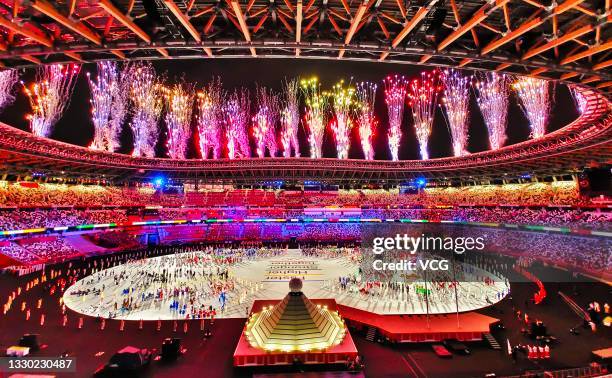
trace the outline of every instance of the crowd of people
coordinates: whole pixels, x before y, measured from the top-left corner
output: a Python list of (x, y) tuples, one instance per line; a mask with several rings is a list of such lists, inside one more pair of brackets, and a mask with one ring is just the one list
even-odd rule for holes
[[(263, 247), (257, 248), (227, 248), (207, 246), (171, 247), (172, 254), (167, 254), (154, 258), (133, 260), (110, 269), (105, 269), (104, 263), (83, 281), (79, 282), (68, 290), (65, 299), (66, 305), (93, 316), (134, 319), (152, 317), (174, 319), (203, 319), (225, 314), (227, 310), (244, 317), (244, 302), (256, 292), (262, 285), (231, 275), (228, 268), (251, 259), (276, 256), (284, 252), (280, 249)], [(148, 255), (158, 255), (155, 250)]]
[(494, 229), (487, 229), (486, 236), (492, 251), (496, 251), (500, 253), (531, 256), (539, 260), (543, 260), (549, 263), (574, 270), (576, 269), (596, 275), (609, 274), (612, 267), (612, 242), (611, 238), (583, 237), (561, 234), (517, 231), (513, 232)]
[(527, 225), (539, 225), (602, 230), (607, 231), (612, 230), (612, 212), (588, 209), (555, 207), (509, 207), (493, 206), (489, 207), (479, 206), (467, 207), (407, 209), (395, 208), (371, 208), (362, 210), (361, 216), (365, 218), (398, 219), (408, 219), (438, 221), (472, 222), (499, 223)]
[(461, 262), (456, 262), (446, 270), (426, 272), (422, 270), (408, 271), (374, 271), (368, 268), (371, 264), (367, 254), (355, 252), (348, 248), (336, 250), (349, 256), (355, 256), (359, 259), (363, 258), (364, 262), (360, 265), (360, 269), (353, 274), (345, 276), (339, 276), (336, 280), (325, 282), (325, 287), (343, 298), (348, 297), (367, 301), (371, 303), (373, 308), (400, 308), (405, 305), (413, 313), (443, 313), (451, 311), (449, 307), (450, 302), (461, 311), (488, 306), (501, 300), (510, 293), (510, 284), (506, 276), (499, 273), (503, 268), (503, 264), (485, 265), (483, 261), (475, 260), (469, 263)]
[(47, 209), (13, 210), (5, 209), (0, 212), (0, 231), (7, 230), (14, 230), (36, 228), (49, 228), (63, 226), (74, 226), (86, 224), (122, 223), (128, 220), (125, 209), (102, 209), (98, 210), (82, 209), (57, 209), (51, 208)]
[[(126, 187), (91, 185), (71, 185), (25, 182), (11, 183), (0, 180), (0, 230), (7, 230), (100, 223), (121, 223), (131, 219), (159, 219), (163, 220), (182, 219), (282, 217), (303, 218), (316, 214), (312, 209), (324, 209), (323, 216), (345, 216), (486, 222), (567, 226), (584, 226), (588, 228), (609, 229), (612, 215), (605, 206), (597, 208), (572, 206), (567, 205), (588, 205), (588, 201), (580, 195), (577, 184), (572, 181), (495, 185), (481, 185), (458, 187), (427, 187), (415, 193), (400, 193), (399, 189), (384, 190), (380, 189), (322, 191), (249, 190), (232, 188), (194, 191), (168, 194), (147, 185)], [(141, 210), (146, 206), (157, 208), (146, 213)], [(340, 207), (332, 212), (332, 207)]]
[(581, 209), (563, 208), (530, 208), (516, 207), (512, 208), (494, 207), (462, 207), (464, 208), (453, 209), (453, 220), (458, 220), (470, 222), (487, 222), (516, 224), (539, 225), (561, 226), (605, 230), (612, 230), (612, 212), (590, 211)]
[(397, 189), (343, 189), (332, 191), (241, 189), (226, 187), (206, 190), (186, 187), (179, 191), (165, 192), (151, 185), (127, 186), (75, 185), (28, 182), (12, 182), (0, 181), (0, 206), (21, 207), (46, 207), (69, 206), (85, 207), (100, 206), (161, 206), (178, 207), (182, 206), (209, 207), (232, 206), (259, 207), (292, 206), (418, 206), (461, 205), (505, 205), (528, 206), (575, 205), (589, 204), (589, 200), (581, 195), (576, 181), (537, 182), (525, 183), (510, 183), (498, 185), (446, 186), (427, 186), (417, 191), (408, 191)]
[(583, 236), (559, 233), (525, 231), (483, 227), (447, 227), (444, 235), (451, 237), (483, 237), (485, 246), (481, 254), (487, 254), (495, 256), (512, 256), (520, 261), (540, 261), (577, 272), (581, 272), (598, 277), (603, 278), (612, 270), (612, 239), (603, 237)]
[[(486, 250), (504, 254), (525, 255), (557, 264), (599, 274), (609, 271), (612, 260), (612, 240), (604, 237), (588, 236), (550, 232), (522, 231), (518, 229), (425, 224), (427, 229), (415, 229), (416, 225), (406, 228), (420, 235), (423, 232), (436, 232), (452, 237), (483, 237)], [(345, 245), (358, 244), (368, 237), (368, 229), (359, 223), (346, 223), (230, 224), (216, 223), (194, 226), (180, 226), (179, 233), (171, 233), (176, 227), (165, 228), (158, 238), (160, 243), (173, 243), (199, 240), (206, 243), (236, 243), (253, 242), (255, 246), (258, 242), (275, 243), (323, 244), (338, 243)], [(43, 262), (62, 261), (82, 254), (67, 240), (80, 237), (71, 235), (59, 236), (50, 235), (39, 238), (35, 237), (4, 240), (0, 244), (0, 253), (24, 264), (37, 264)], [(137, 248), (147, 240), (138, 237), (138, 233), (117, 229), (111, 231), (94, 233), (86, 236), (87, 240), (98, 247), (98, 251), (128, 249)]]
[[(176, 243), (188, 238), (212, 243), (235, 242), (272, 242), (325, 243), (332, 241), (343, 243), (360, 242), (363, 236), (363, 225), (358, 222), (317, 222), (315, 218), (362, 218), (494, 223), (569, 227), (575, 229), (612, 230), (612, 213), (606, 207), (554, 206), (584, 204), (577, 185), (574, 181), (455, 187), (427, 187), (417, 193), (403, 195), (398, 189), (388, 190), (368, 189), (321, 192), (218, 188), (197, 191), (193, 188), (185, 193), (163, 194), (152, 186), (124, 187), (92, 185), (71, 185), (23, 182), (11, 183), (0, 180), (0, 231), (113, 223), (119, 224), (141, 220), (162, 220), (227, 218), (236, 219), (265, 218), (300, 219), (298, 223), (202, 223), (197, 226), (180, 226), (160, 228), (159, 242)], [(588, 271), (602, 272), (610, 266), (610, 240), (584, 236), (576, 243), (577, 236), (550, 233), (522, 232), (505, 228), (465, 228), (462, 233), (483, 232), (491, 238), (487, 246), (500, 252), (534, 254), (539, 258), (575, 266)], [(4, 239), (0, 245), (0, 252), (13, 259), (26, 264), (64, 260), (80, 254), (61, 236), (48, 240), (21, 243), (19, 235), (11, 239)], [(103, 249), (138, 248), (137, 232), (127, 232), (120, 228), (113, 232), (94, 233), (85, 237)]]
[(546, 182), (494, 185), (479, 185), (455, 187), (451, 186), (426, 187), (416, 192), (401, 192), (397, 189), (387, 190), (379, 189), (345, 190), (329, 193), (316, 193), (304, 192), (302, 197), (305, 204), (316, 205), (398, 205), (402, 206), (419, 205), (433, 206), (440, 205), (470, 205), (497, 204), (527, 206), (574, 205), (582, 203), (586, 200), (581, 197), (577, 184), (571, 181)]
[(82, 255), (82, 253), (73, 247), (63, 237), (46, 237), (38, 240), (28, 241), (27, 243), (11, 241), (5, 241), (0, 244), (0, 253), (19, 263), (26, 265), (34, 265), (42, 263), (49, 263), (65, 261)]
[[(322, 212), (319, 217), (328, 218), (405, 219), (439, 221), (477, 222), (556, 226), (601, 230), (608, 231), (612, 229), (612, 212), (608, 211), (573, 208), (486, 207), (455, 207), (451, 208), (374, 208), (362, 209), (357, 212), (351, 211), (347, 216), (335, 209), (332, 213)], [(54, 209), (0, 210), (0, 231), (16, 230), (36, 228), (48, 228), (89, 224), (125, 223), (130, 221), (151, 220), (184, 220), (207, 219), (291, 218), (304, 219), (312, 217), (307, 209), (281, 209), (277, 208), (254, 213), (248, 209), (238, 208), (229, 208), (224, 210), (184, 208), (160, 208), (146, 214), (141, 212), (128, 216), (129, 210), (122, 208), (114, 209)]]

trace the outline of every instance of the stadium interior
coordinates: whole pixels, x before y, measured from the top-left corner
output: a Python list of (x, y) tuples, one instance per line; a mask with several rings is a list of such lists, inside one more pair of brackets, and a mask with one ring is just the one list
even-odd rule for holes
[(226, 0), (0, 0), (0, 377), (281, 377), (342, 378), (609, 377), (612, 351), (612, 137), (611, 0), (377, 0)]

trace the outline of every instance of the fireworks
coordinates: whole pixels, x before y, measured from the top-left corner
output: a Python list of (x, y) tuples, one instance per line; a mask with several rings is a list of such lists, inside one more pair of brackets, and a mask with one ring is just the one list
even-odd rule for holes
[(27, 116), (30, 122), (30, 127), (33, 134), (37, 136), (49, 137), (53, 127), (61, 117), (65, 109), (68, 105), (70, 97), (80, 70), (80, 66), (73, 64), (65, 65), (56, 64), (45, 66), (38, 71), (36, 81), (30, 88), (25, 87), (25, 92), (29, 99), (32, 109), (32, 113)]
[(576, 107), (580, 114), (584, 113), (587, 107), (588, 100), (587, 99), (579, 87), (575, 86), (571, 86), (570, 91), (574, 100), (575, 104), (576, 102)]
[(133, 133), (134, 145), (133, 156), (155, 157), (155, 146), (157, 142), (159, 131), (158, 121), (162, 111), (163, 103), (161, 94), (162, 87), (153, 67), (149, 65), (142, 64), (133, 68), (133, 74), (130, 84), (130, 97), (133, 104), (133, 118), (130, 124)]
[(117, 64), (113, 62), (101, 62), (97, 64), (97, 77), (95, 81), (87, 74), (91, 95), (90, 101), (92, 105), (92, 121), (94, 125), (94, 137), (88, 148), (113, 152), (119, 148), (121, 128), (127, 112), (129, 92), (130, 67), (126, 65), (123, 70), (119, 70)]
[(508, 86), (509, 78), (507, 75), (491, 72), (480, 75), (479, 80), (475, 83), (476, 93), (476, 99), (487, 128), (488, 132), (491, 149), (494, 150), (501, 148), (504, 144), (507, 138), (506, 133), (507, 118), (509, 102), (509, 93)]
[(512, 86), (517, 93), (520, 100), (521, 107), (530, 124), (532, 138), (536, 138), (544, 136), (548, 122), (548, 118), (551, 106), (551, 102), (549, 94), (549, 83), (545, 80), (529, 77), (520, 77)]
[(450, 129), (454, 154), (454, 156), (462, 156), (467, 153), (466, 148), (467, 147), (469, 120), (469, 90), (470, 78), (462, 75), (456, 70), (451, 69), (444, 72), (442, 79), (444, 86), (444, 96), (442, 100), (448, 125)]
[(393, 161), (399, 160), (399, 147), (402, 135), (401, 126), (403, 117), (404, 103), (407, 92), (408, 81), (402, 76), (394, 75), (396, 76), (387, 76), (384, 81), (385, 89), (385, 101), (387, 105), (389, 125), (388, 138), (389, 147)]
[(431, 72), (422, 72), (420, 79), (415, 79), (410, 82), (408, 96), (416, 131), (416, 135), (419, 143), (421, 159), (425, 160), (429, 158), (428, 147), (428, 140), (431, 133), (435, 113), (437, 97), (442, 88), (439, 83), (440, 76), (439, 71), (435, 70)]
[(343, 79), (332, 88), (330, 95), (332, 99), (332, 107), (334, 111), (335, 118), (330, 125), (335, 137), (337, 152), (338, 159), (347, 159), (350, 145), (350, 131), (353, 125), (350, 114), (355, 104), (354, 98), (355, 96), (355, 89), (351, 87), (345, 87)]
[(235, 91), (230, 97), (224, 108), (226, 126), (226, 134), (228, 141), (228, 153), (230, 160), (237, 157), (250, 158), (250, 149), (247, 128), (249, 120), (250, 102), (248, 90), (243, 89), (240, 91)]
[(88, 72), (87, 75), (91, 96), (90, 102), (92, 106), (92, 120), (94, 127), (94, 136), (93, 140), (89, 146), (90, 149), (109, 151), (108, 135), (109, 129), (109, 122), (112, 106), (114, 93), (116, 90), (118, 76), (115, 63), (111, 62), (101, 62), (97, 64), (97, 76), (96, 81), (92, 80)]
[(18, 81), (19, 77), (17, 70), (7, 69), (0, 71), (0, 110), (4, 109), (7, 106), (13, 102), (15, 98), (13, 90), (15, 85)]
[(199, 139), (199, 145), (202, 158), (207, 160), (210, 150), (212, 150), (213, 158), (218, 159), (221, 155), (221, 149), (222, 103), (224, 95), (220, 78), (216, 78), (202, 91), (197, 94), (197, 111), (196, 116), (197, 128)]
[(253, 132), (256, 142), (256, 152), (258, 157), (264, 157), (267, 148), (271, 157), (275, 156), (277, 151), (276, 132), (276, 124), (278, 120), (278, 102), (276, 97), (273, 92), (262, 86), (257, 89), (257, 103), (258, 109), (253, 119)]
[(377, 121), (375, 117), (374, 110), (375, 99), (377, 88), (377, 84), (366, 82), (362, 82), (357, 85), (356, 95), (358, 100), (357, 118), (359, 129), (359, 134), (364, 155), (366, 160), (374, 160), (374, 151), (372, 143), (372, 139), (377, 125)]
[(167, 104), (167, 110), (165, 119), (168, 129), (168, 136), (167, 145), (169, 156), (175, 159), (185, 159), (189, 140), (191, 132), (191, 116), (192, 116), (194, 96), (193, 89), (189, 86), (178, 84), (171, 88), (166, 88), (164, 91)]
[(125, 64), (119, 73), (116, 92), (114, 94), (113, 99), (112, 110), (109, 123), (110, 127), (108, 142), (109, 144), (109, 151), (115, 152), (119, 149), (121, 144), (120, 137), (122, 127), (128, 113), (129, 108), (130, 90), (134, 69), (138, 67), (134, 65)]
[(297, 80), (292, 80), (285, 83), (284, 90), (284, 99), (285, 103), (280, 115), (281, 125), (281, 141), (283, 148), (283, 157), (291, 157), (292, 148), (293, 150), (294, 156), (299, 157), (300, 153), (298, 137), (299, 115), (299, 84)]
[(303, 78), (300, 83), (301, 88), (305, 97), (306, 106), (305, 121), (309, 131), (308, 139), (310, 147), (310, 152), (311, 158), (322, 158), (322, 147), (325, 130), (325, 122), (326, 110), (328, 106), (327, 96), (321, 92), (320, 85), (317, 78), (315, 77), (307, 80)]

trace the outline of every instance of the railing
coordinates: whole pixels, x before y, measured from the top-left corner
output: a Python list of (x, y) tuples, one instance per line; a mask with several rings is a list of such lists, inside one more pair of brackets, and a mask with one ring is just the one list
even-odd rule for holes
[(577, 368), (549, 371), (528, 372), (524, 374), (511, 376), (505, 376), (500, 378), (583, 378), (598, 377), (606, 375), (608, 372), (607, 367), (599, 364), (593, 364), (592, 366)]

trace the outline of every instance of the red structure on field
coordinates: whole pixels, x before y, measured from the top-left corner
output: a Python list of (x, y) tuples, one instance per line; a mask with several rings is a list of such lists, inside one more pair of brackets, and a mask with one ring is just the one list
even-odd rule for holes
[(348, 324), (359, 329), (367, 327), (375, 327), (381, 335), (393, 342), (403, 343), (438, 342), (447, 339), (456, 339), (462, 341), (475, 341), (482, 340), (484, 333), (490, 332), (490, 326), (500, 320), (474, 312), (455, 314), (429, 315), (429, 321), (425, 315), (380, 315), (346, 306), (339, 305), (340, 312)]

